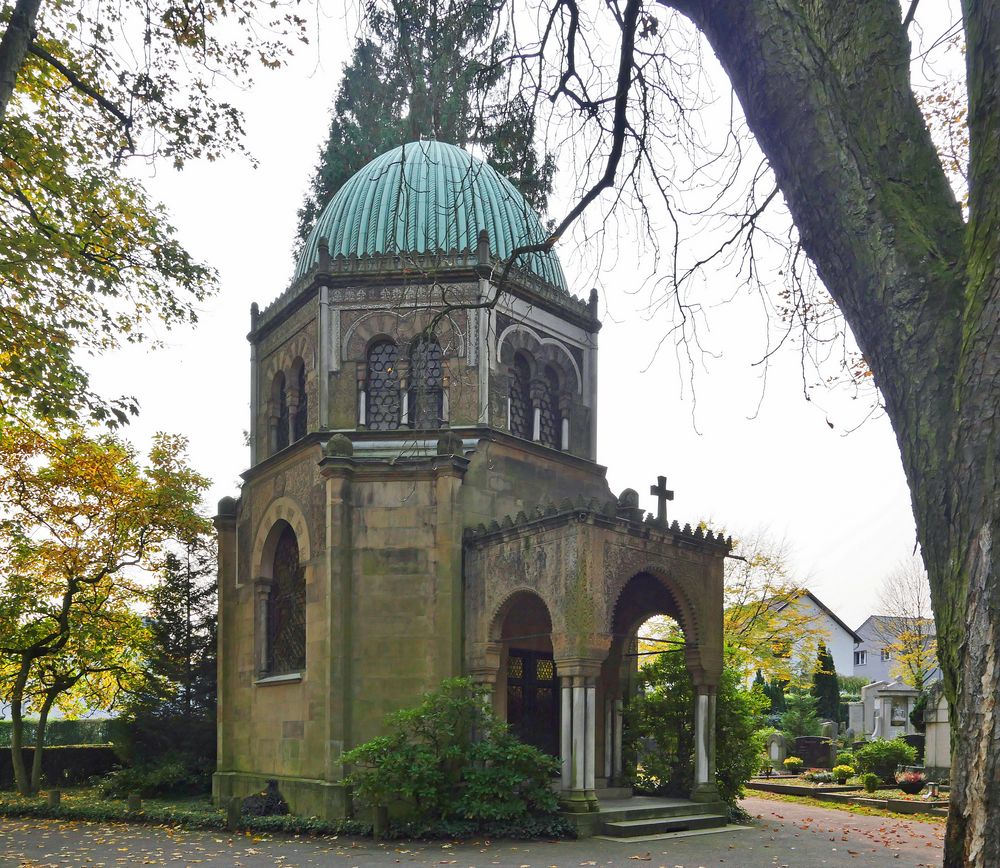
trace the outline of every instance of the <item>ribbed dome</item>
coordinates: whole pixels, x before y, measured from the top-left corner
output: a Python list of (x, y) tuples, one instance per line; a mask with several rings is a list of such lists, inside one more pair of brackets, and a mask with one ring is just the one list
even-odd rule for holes
[[(305, 274), (318, 260), (317, 241), (327, 237), (331, 256), (366, 256), (399, 253), (429, 253), (476, 250), (478, 233), (485, 228), (489, 234), (491, 253), (505, 259), (517, 245), (540, 242), (548, 237), (532, 207), (510, 182), (489, 165), (456, 146), (434, 141), (422, 141), (403, 145), (377, 157), (348, 180), (327, 205), (313, 229), (298, 260), (295, 277)], [(557, 256), (552, 253), (523, 256), (516, 264), (566, 292), (566, 282)]]

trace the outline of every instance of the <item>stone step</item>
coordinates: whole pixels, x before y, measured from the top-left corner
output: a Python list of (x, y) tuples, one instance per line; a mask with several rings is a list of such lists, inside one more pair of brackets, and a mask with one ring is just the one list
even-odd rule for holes
[(678, 832), (721, 827), (726, 825), (728, 820), (725, 814), (697, 813), (696, 814), (602, 822), (600, 826), (600, 834), (613, 838), (624, 839)]
[(616, 800), (629, 798), (633, 795), (633, 791), (631, 787), (599, 787), (596, 791), (596, 795), (598, 799), (602, 803), (607, 800)]
[(635, 820), (685, 817), (700, 814), (716, 814), (722, 807), (718, 804), (709, 805), (682, 800), (671, 801), (650, 799), (648, 804), (643, 804), (643, 799), (627, 799), (624, 805), (617, 806), (612, 802), (601, 802), (599, 816), (600, 822), (631, 821)]

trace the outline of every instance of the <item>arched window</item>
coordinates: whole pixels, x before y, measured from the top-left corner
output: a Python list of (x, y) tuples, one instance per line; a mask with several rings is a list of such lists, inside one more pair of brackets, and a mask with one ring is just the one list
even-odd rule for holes
[(398, 349), (393, 341), (384, 340), (374, 343), (369, 349), (367, 359), (367, 404), (366, 423), (368, 428), (374, 430), (394, 430), (399, 427), (400, 411), (400, 398), (397, 365)]
[(539, 439), (542, 444), (554, 448), (560, 448), (561, 432), (561, 422), (559, 412), (559, 380), (558, 375), (552, 367), (547, 365), (544, 369), (543, 373), (540, 406), (539, 431)]
[(279, 371), (275, 377), (272, 388), (272, 408), (273, 442), (275, 453), (289, 446), (289, 410), (286, 380), (284, 373)]
[(267, 631), (268, 671), (271, 675), (299, 671), (305, 667), (306, 600), (304, 568), (300, 566), (297, 540), (292, 527), (285, 525), (275, 548), (272, 579), (267, 609)]
[(297, 402), (293, 424), (293, 435), (292, 439), (296, 441), (305, 436), (307, 429), (308, 407), (308, 399), (306, 389), (306, 373), (304, 363), (300, 360), (297, 364)]
[(533, 427), (533, 415), (530, 394), (530, 366), (523, 354), (517, 353), (514, 357), (510, 378), (509, 399), (510, 430), (513, 435), (527, 439), (532, 439)]
[(411, 426), (418, 429), (436, 429), (440, 427), (442, 419), (443, 373), (441, 347), (435, 339), (420, 338), (411, 347), (410, 360), (409, 418)]

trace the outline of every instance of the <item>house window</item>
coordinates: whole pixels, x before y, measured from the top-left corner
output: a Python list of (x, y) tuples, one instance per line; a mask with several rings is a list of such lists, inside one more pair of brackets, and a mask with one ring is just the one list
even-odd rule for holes
[(862, 666), (867, 664), (867, 651), (854, 651), (854, 666)]
[(367, 427), (372, 430), (395, 430), (399, 428), (400, 410), (400, 398), (397, 365), (398, 349), (392, 341), (384, 340), (372, 345), (368, 351), (367, 364)]
[(418, 429), (438, 429), (441, 425), (442, 417), (443, 375), (441, 347), (435, 339), (420, 339), (412, 347), (410, 357), (410, 390), (409, 394), (411, 426)]
[(891, 650), (888, 648), (883, 648), (880, 652), (880, 656), (881, 662), (886, 662), (891, 660)]
[(298, 543), (294, 532), (290, 526), (285, 526), (275, 548), (272, 582), (267, 607), (267, 629), (268, 673), (273, 675), (300, 671), (305, 668), (306, 600), (304, 568), (300, 565)]
[(527, 439), (532, 439), (533, 423), (533, 412), (530, 395), (530, 367), (528, 361), (521, 353), (516, 353), (511, 370), (509, 397), (509, 425), (511, 433), (515, 436)]

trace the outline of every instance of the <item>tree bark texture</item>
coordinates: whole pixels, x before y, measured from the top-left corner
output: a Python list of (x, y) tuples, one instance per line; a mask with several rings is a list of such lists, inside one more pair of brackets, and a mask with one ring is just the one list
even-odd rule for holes
[(18, 76), (33, 39), (34, 25), (42, 0), (17, 0), (11, 19), (0, 41), (0, 124), (5, 117), (6, 109), (15, 87)]
[(970, 121), (970, 220), (964, 223), (909, 84), (910, 49), (897, 0), (659, 0), (688, 16), (702, 30), (728, 73), (750, 125), (775, 174), (808, 254), (851, 327), (881, 390), (899, 444), (932, 591), (941, 666), (952, 712), (953, 775), (945, 860), (947, 866), (1000, 866), (1000, 566), (994, 541), (999, 532), (997, 413), (1000, 402), (1000, 186), (995, 181), (1000, 158), (1000, 25), (994, 0), (965, 0)]
[(31, 663), (22, 660), (11, 694), (10, 702), (12, 726), (11, 731), (11, 757), (16, 789), (20, 795), (31, 795), (30, 780), (24, 761), (23, 752), (23, 712), (24, 692), (28, 677)]

